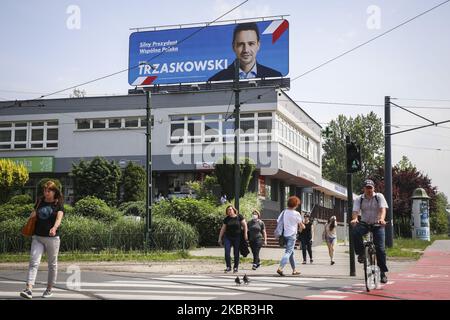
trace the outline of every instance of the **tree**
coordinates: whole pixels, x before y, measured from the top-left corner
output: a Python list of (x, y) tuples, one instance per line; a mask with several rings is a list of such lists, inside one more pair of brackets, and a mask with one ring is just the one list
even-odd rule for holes
[(81, 90), (81, 89), (76, 88), (72, 91), (74, 92), (70, 95), (70, 98), (84, 98), (86, 96), (86, 92), (85, 90)]
[(72, 167), (71, 176), (74, 180), (74, 190), (75, 202), (87, 196), (94, 196), (105, 201), (110, 205), (116, 205), (118, 197), (118, 190), (121, 177), (121, 171), (119, 166), (112, 161), (108, 162), (103, 158), (97, 157), (90, 161), (81, 160), (78, 165), (73, 163)]
[(122, 177), (122, 184), (124, 192), (123, 198), (123, 202), (138, 201), (144, 201), (145, 199), (146, 172), (144, 168), (130, 161), (124, 170)]
[[(432, 186), (431, 181), (428, 176), (419, 171), (409, 160), (407, 157), (403, 157), (399, 163), (392, 168), (392, 188), (393, 204), (394, 228), (397, 235), (403, 237), (411, 237), (411, 223), (412, 202), (411, 198), (413, 193), (416, 188), (423, 188), (430, 198), (430, 218), (436, 214), (436, 187)], [(371, 176), (375, 183), (375, 187), (378, 192), (385, 193), (384, 172), (384, 167), (380, 167), (375, 175)]]
[[(230, 157), (225, 157), (217, 163), (215, 167), (214, 174), (217, 178), (217, 180), (220, 185), (222, 189), (222, 193), (226, 193), (228, 200), (234, 199), (235, 194), (234, 189), (234, 162)], [(254, 171), (255, 171), (256, 167), (252, 160), (248, 158), (240, 159), (240, 177), (241, 181), (240, 190), (240, 197), (244, 196), (248, 189), (249, 184)]]
[(438, 234), (442, 234), (447, 233), (448, 229), (448, 214), (446, 209), (448, 205), (448, 199), (444, 193), (439, 192), (436, 197), (436, 212), (430, 215), (430, 229), (431, 233)]
[(8, 159), (0, 159), (0, 204), (7, 202), (13, 193), (19, 188), (24, 186), (28, 182), (29, 176), (27, 168), (22, 164), (18, 164)]
[(322, 158), (322, 174), (326, 179), (337, 182), (346, 186), (346, 136), (349, 135), (352, 141), (359, 145), (362, 159), (362, 169), (360, 172), (353, 174), (353, 189), (358, 193), (365, 178), (376, 172), (378, 168), (382, 166), (384, 161), (384, 143), (383, 124), (381, 119), (375, 113), (371, 112), (367, 115), (359, 115), (355, 118), (339, 115), (336, 120), (332, 120), (329, 126), (331, 132), (328, 136), (324, 136), (324, 142), (323, 146), (324, 154)]

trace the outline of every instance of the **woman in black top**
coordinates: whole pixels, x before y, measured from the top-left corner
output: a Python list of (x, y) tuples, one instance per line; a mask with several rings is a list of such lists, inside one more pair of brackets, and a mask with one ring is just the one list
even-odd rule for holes
[(226, 209), (226, 213), (227, 217), (223, 220), (223, 224), (220, 232), (218, 241), (219, 245), (224, 244), (225, 252), (226, 269), (223, 271), (227, 272), (231, 271), (231, 255), (230, 257), (231, 246), (233, 246), (234, 262), (233, 273), (238, 272), (239, 262), (239, 257), (240, 253), (239, 249), (242, 233), (246, 241), (248, 241), (247, 230), (247, 224), (244, 217), (238, 213), (236, 209), (232, 205), (228, 205)]
[(310, 263), (313, 263), (312, 250), (312, 244), (314, 237), (314, 229), (313, 222), (310, 218), (310, 214), (306, 212), (305, 216), (305, 220), (304, 224), (306, 228), (302, 230), (299, 235), (299, 239), (301, 242), (302, 251), (303, 259), (303, 263), (301, 264), (306, 264), (307, 259), (306, 256), (306, 252), (308, 252), (310, 259)]
[(47, 287), (42, 296), (44, 298), (52, 297), (52, 286), (56, 283), (57, 271), (57, 262), (60, 244), (59, 229), (63, 215), (63, 196), (61, 192), (53, 181), (48, 181), (44, 186), (44, 196), (38, 199), (36, 206), (31, 215), (37, 217), (34, 233), (32, 237), (31, 252), (31, 256), (27, 278), (26, 289), (20, 293), (20, 296), (28, 299), (32, 299), (32, 288), (34, 285), (42, 255), (44, 251), (47, 253), (48, 265), (48, 278)]

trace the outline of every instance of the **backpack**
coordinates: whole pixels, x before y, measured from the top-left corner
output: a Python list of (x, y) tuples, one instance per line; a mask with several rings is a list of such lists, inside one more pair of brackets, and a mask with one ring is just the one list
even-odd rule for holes
[[(363, 195), (360, 195), (360, 210), (362, 207), (362, 203), (365, 198), (362, 196), (365, 194), (361, 194)], [(378, 194), (379, 193), (375, 193), (374, 197), (375, 197), (377, 204), (379, 203)]]

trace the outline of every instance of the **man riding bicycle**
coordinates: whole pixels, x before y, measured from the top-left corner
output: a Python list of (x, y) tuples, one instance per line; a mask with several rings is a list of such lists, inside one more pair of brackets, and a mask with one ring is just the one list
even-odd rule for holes
[[(383, 194), (375, 192), (375, 183), (371, 180), (364, 180), (364, 193), (356, 198), (353, 203), (353, 210), (351, 223), (353, 227), (352, 234), (355, 250), (355, 252), (358, 256), (358, 263), (364, 263), (364, 251), (363, 236), (369, 232), (369, 225), (374, 224), (378, 224), (381, 226), (374, 226), (372, 229), (376, 251), (377, 260), (377, 264), (380, 269), (380, 279), (381, 283), (387, 283), (387, 278), (385, 273), (389, 271), (386, 265), (385, 240), (385, 220), (387, 203)], [(357, 217), (361, 214), (361, 221), (367, 224), (360, 224)]]

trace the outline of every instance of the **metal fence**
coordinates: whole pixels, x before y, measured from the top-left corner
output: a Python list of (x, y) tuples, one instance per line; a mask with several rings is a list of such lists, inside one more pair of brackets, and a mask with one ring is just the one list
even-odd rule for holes
[[(178, 250), (187, 250), (193, 245), (192, 240), (188, 240), (184, 235), (169, 233), (152, 233), (148, 234), (142, 233), (125, 234), (107, 233), (102, 234), (82, 235), (75, 235), (61, 236), (60, 252), (66, 252), (75, 251), (96, 253), (104, 251), (137, 251)], [(13, 236), (5, 234), (0, 234), (1, 245), (0, 248), (0, 253), (17, 253), (30, 252), (32, 237), (25, 237), (21, 235)]]

